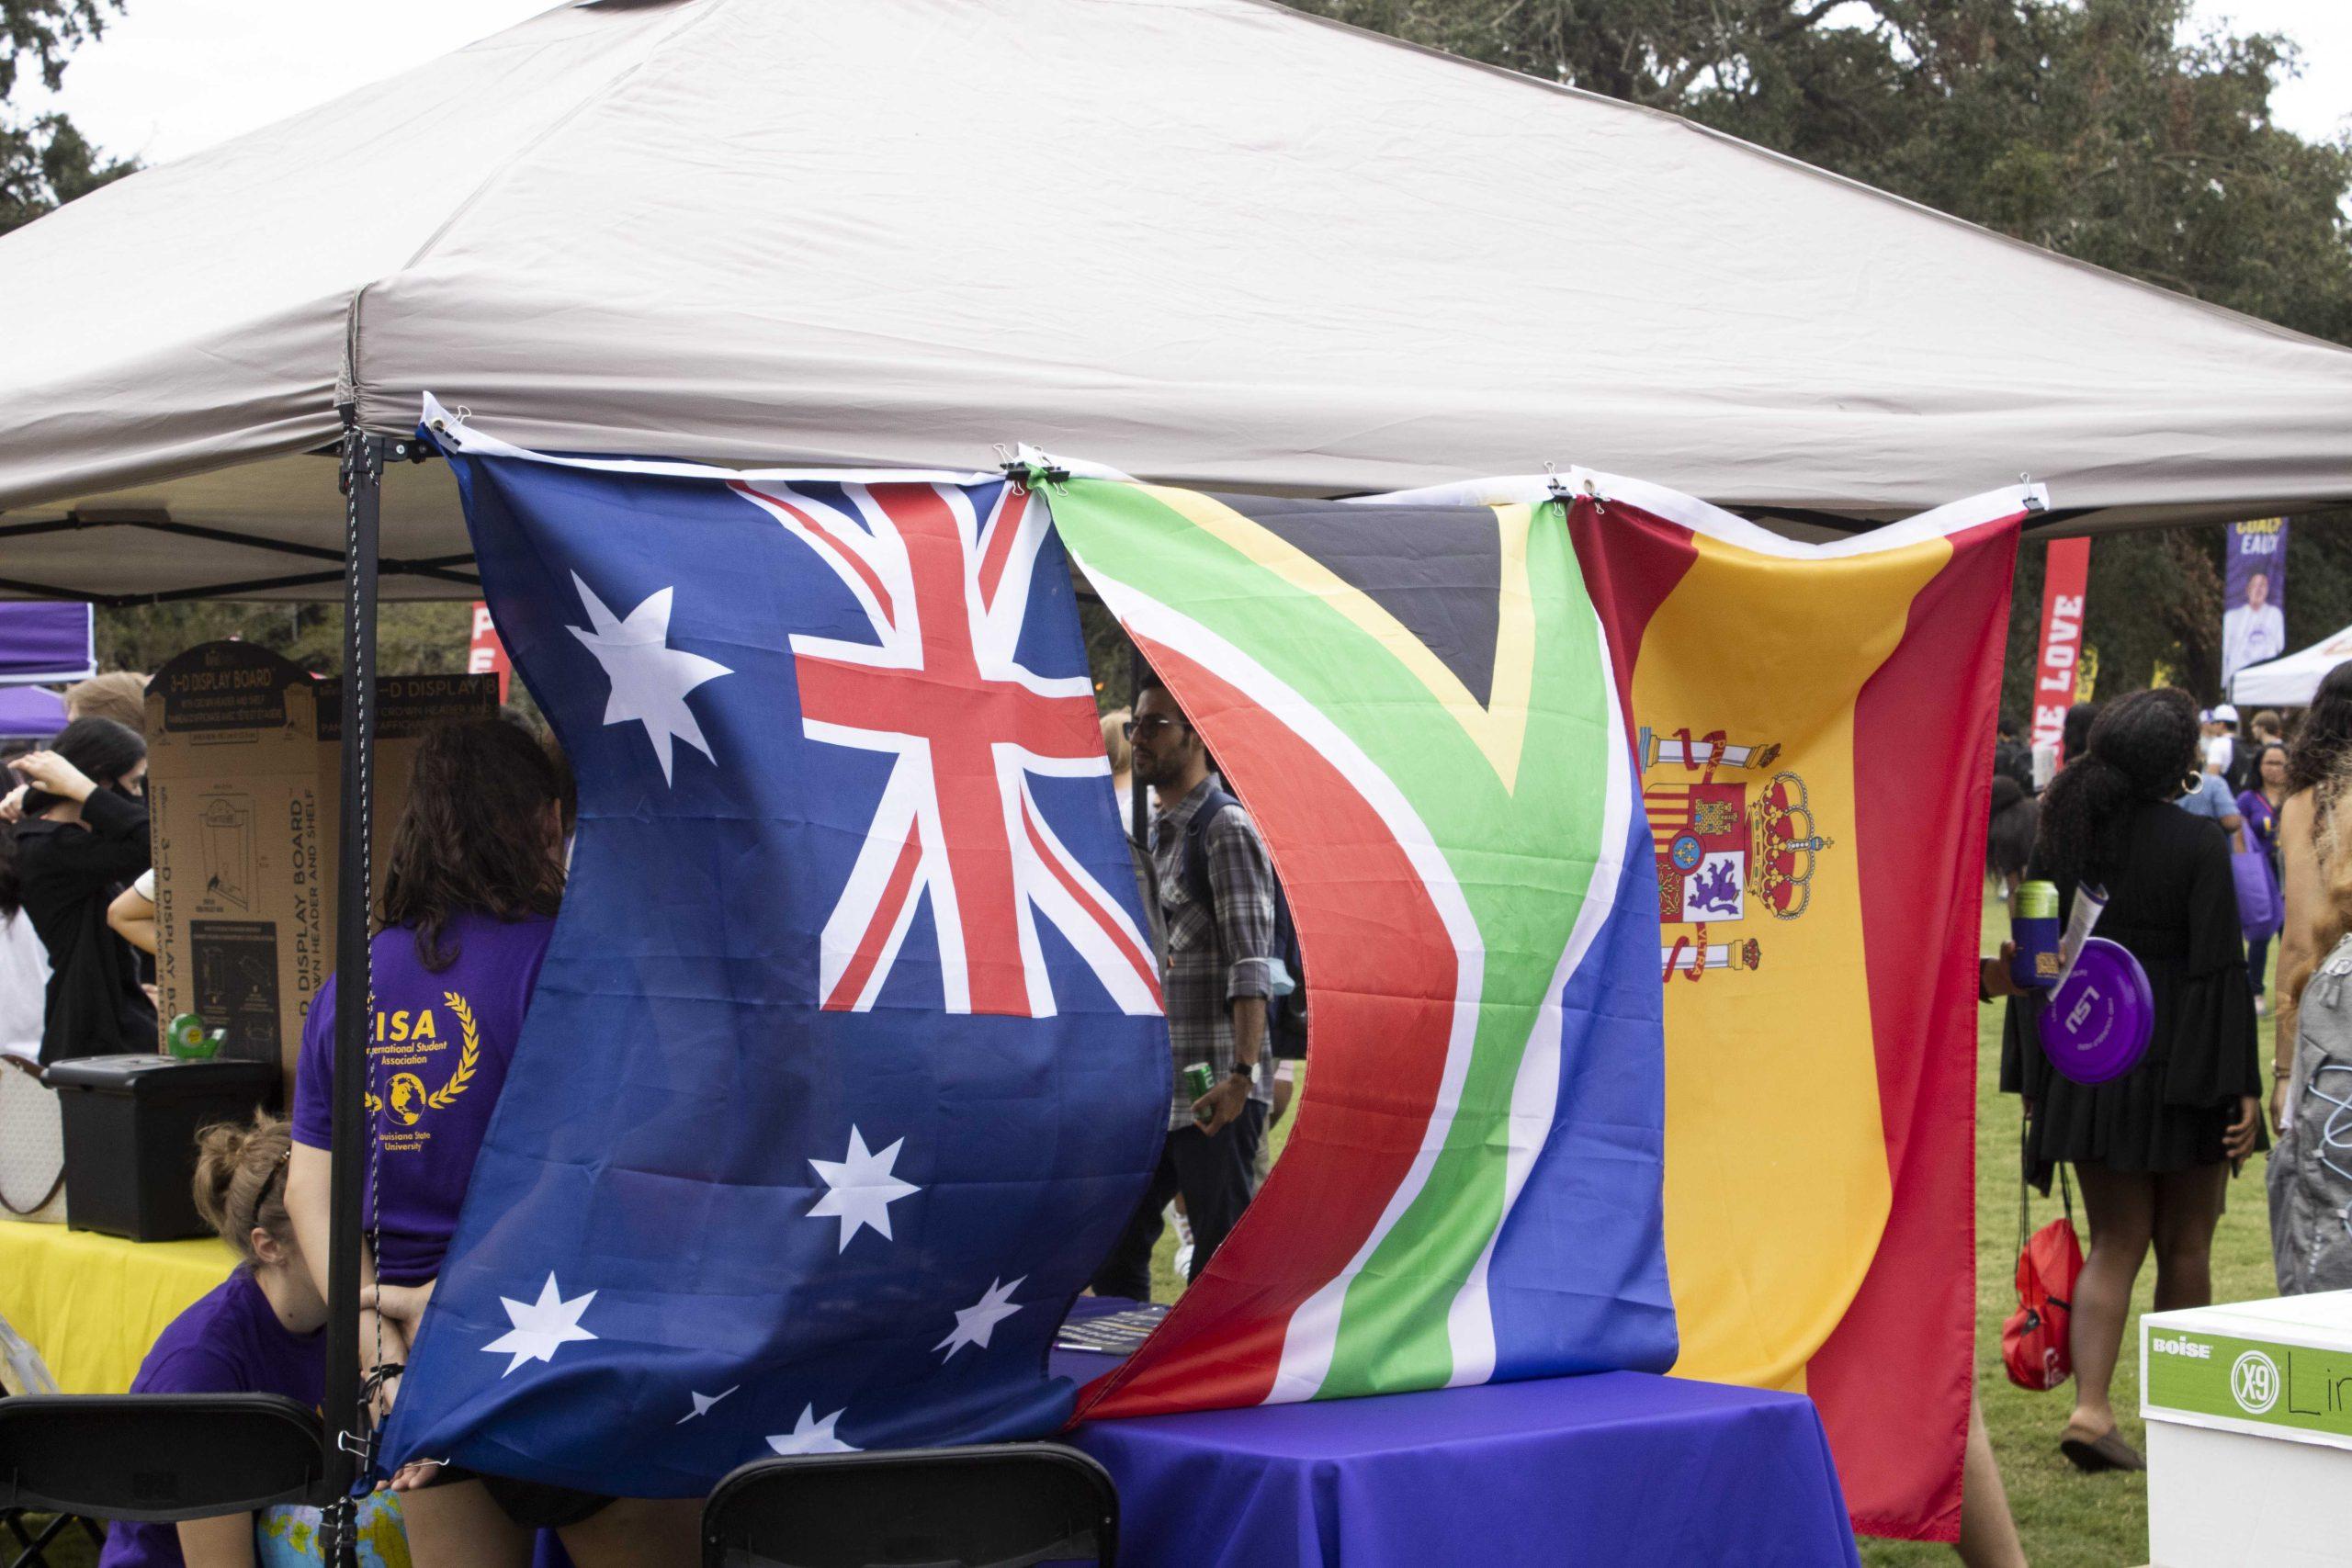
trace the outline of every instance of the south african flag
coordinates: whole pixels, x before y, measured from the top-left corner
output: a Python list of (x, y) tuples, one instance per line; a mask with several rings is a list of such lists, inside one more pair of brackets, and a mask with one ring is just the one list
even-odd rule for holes
[(1107, 1416), (1352, 1395), (1605, 1369), (1667, 1370), (1678, 1353), (1662, 1240), (1663, 1081), (1657, 883), (1610, 654), (1557, 504), (1368, 506), (1237, 497), (1080, 478), (1047, 491), (1054, 520), (1076, 560), (1173, 691), (1261, 826), (1293, 907), (1312, 994), (1311, 1078), (1283, 1160), (1234, 1234), (1140, 1354), (1087, 1393), (1084, 1414)]

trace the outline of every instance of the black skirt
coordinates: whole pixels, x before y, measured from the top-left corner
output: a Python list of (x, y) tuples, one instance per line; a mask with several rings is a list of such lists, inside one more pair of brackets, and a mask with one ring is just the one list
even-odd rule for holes
[[(2002, 1087), (2033, 1102), (2025, 1154), (2031, 1177), (2041, 1184), (2057, 1161), (2096, 1165), (2120, 1172), (2161, 1174), (2222, 1161), (2222, 1138), (2246, 1097), (2262, 1093), (2255, 1015), (2226, 840), (2216, 825), (2167, 806), (2142, 807), (2130, 829), (2126, 863), (2109, 874), (2109, 904), (2095, 932), (2131, 950), (2149, 976), (2154, 1025), (2147, 1055), (2131, 1072), (2099, 1086), (2081, 1086), (2053, 1071), (2041, 1047), (2037, 1022), (2039, 998), (2010, 1000), (2004, 1032)], [(2070, 916), (2075, 888), (2061, 883), (2062, 902)]]

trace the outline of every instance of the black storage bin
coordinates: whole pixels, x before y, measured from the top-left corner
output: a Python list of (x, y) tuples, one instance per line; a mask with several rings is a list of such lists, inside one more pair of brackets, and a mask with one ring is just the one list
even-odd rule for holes
[(181, 1239), (211, 1234), (195, 1207), (192, 1190), (198, 1131), (215, 1122), (246, 1121), (259, 1107), (274, 1107), (280, 1095), (280, 1069), (276, 1063), (232, 1060), (185, 1061), (160, 1055), (133, 1054), (88, 1057), (51, 1064), (44, 1077), (58, 1091), (62, 1111), (68, 1228), (103, 1232), (143, 1242)]

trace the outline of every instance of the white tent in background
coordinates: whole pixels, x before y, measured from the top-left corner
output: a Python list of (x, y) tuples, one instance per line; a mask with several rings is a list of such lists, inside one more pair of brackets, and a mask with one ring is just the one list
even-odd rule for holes
[(2346, 627), (2316, 644), (2281, 658), (2242, 669), (2233, 677), (2231, 703), (2243, 710), (2257, 706), (2302, 706), (2310, 704), (2320, 683), (2337, 664), (2352, 660), (2352, 627)]
[[(1866, 525), (2032, 476), (2051, 486), (2064, 530), (2285, 513), (2352, 499), (2352, 353), (2057, 257), (1667, 116), (1436, 54), (1255, 0), (584, 0), (300, 116), (108, 187), (0, 242), (0, 297), (13, 300), (0, 379), (0, 593), (121, 595), (231, 587), (243, 595), (334, 595), (344, 531), (330, 457), (343, 401), (369, 432), (406, 431), (426, 389), (531, 447), (773, 463), (988, 465), (992, 442), (1024, 440), (1153, 478), (1216, 487), (1353, 494), (1579, 461), (1812, 527)], [(465, 536), (444, 467), (400, 469), (384, 489), (387, 595), (471, 595)]]

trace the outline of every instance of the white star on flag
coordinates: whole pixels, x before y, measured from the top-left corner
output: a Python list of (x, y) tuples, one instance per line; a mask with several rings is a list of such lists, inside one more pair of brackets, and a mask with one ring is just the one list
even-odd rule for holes
[(741, 1385), (737, 1385), (714, 1395), (705, 1395), (697, 1392), (689, 1391), (693, 1407), (687, 1416), (682, 1417), (674, 1424), (682, 1425), (688, 1421), (707, 1415), (715, 1404), (737, 1391)]
[(611, 682), (605, 725), (641, 722), (662, 766), (666, 783), (673, 782), (673, 739), (682, 739), (715, 761), (714, 755), (685, 697), (703, 682), (734, 672), (711, 660), (667, 646), (673, 587), (663, 587), (639, 603), (625, 620), (617, 619), (576, 572), (571, 575), (594, 628), (567, 627), (595, 657)]
[(918, 1186), (895, 1178), (892, 1169), (904, 1143), (903, 1137), (876, 1154), (869, 1152), (859, 1129), (854, 1125), (843, 1161), (808, 1160), (829, 1190), (808, 1212), (808, 1217), (837, 1217), (842, 1222), (837, 1251), (843, 1251), (861, 1227), (872, 1226), (886, 1239), (893, 1239), (888, 1205), (920, 1190)]
[(511, 1353), (513, 1359), (500, 1376), (509, 1375), (528, 1360), (551, 1361), (554, 1351), (565, 1343), (595, 1339), (598, 1336), (579, 1326), (579, 1320), (598, 1292), (592, 1291), (575, 1299), (563, 1300), (554, 1275), (550, 1272), (536, 1303), (527, 1303), (510, 1298), (500, 1298), (513, 1325), (507, 1334), (481, 1348), (487, 1353)]
[(768, 1435), (765, 1439), (775, 1454), (784, 1456), (808, 1454), (857, 1452), (862, 1450), (838, 1438), (834, 1431), (835, 1424), (845, 1413), (845, 1409), (838, 1409), (820, 1420), (815, 1417), (812, 1404), (807, 1404), (797, 1419), (793, 1433), (783, 1435)]
[(946, 1351), (946, 1360), (967, 1343), (989, 1348), (993, 1329), (998, 1324), (1023, 1309), (1022, 1305), (1010, 1303), (1010, 1295), (1024, 1282), (1025, 1276), (1008, 1283), (994, 1281), (974, 1306), (955, 1311), (956, 1327), (949, 1337), (933, 1348)]

